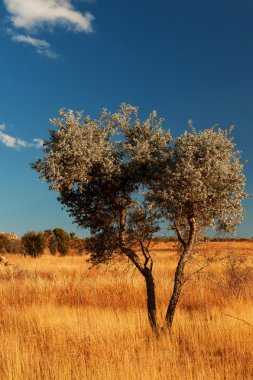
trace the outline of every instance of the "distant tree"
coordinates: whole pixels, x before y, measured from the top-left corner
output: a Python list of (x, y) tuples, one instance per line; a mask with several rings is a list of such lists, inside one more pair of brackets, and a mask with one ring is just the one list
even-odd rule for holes
[(50, 229), (44, 231), (44, 236), (46, 244), (51, 254), (56, 254), (58, 251), (61, 255), (65, 255), (68, 253), (69, 247), (70, 235), (65, 231), (61, 228), (55, 228), (54, 230), (50, 230)]
[(57, 250), (63, 256), (67, 254), (69, 250), (69, 243), (70, 237), (68, 233), (62, 229), (60, 228), (56, 228), (53, 230), (54, 236), (54, 241), (56, 242)]
[(85, 241), (90, 253), (90, 260), (93, 265), (110, 262), (116, 259), (127, 258), (144, 278), (146, 287), (148, 318), (153, 331), (157, 331), (155, 283), (153, 275), (153, 266), (154, 260), (150, 248), (159, 229), (161, 216), (173, 228), (182, 247), (175, 275), (173, 292), (169, 300), (169, 304), (166, 316), (166, 324), (170, 329), (185, 278), (183, 269), (192, 254), (194, 245), (205, 228), (213, 227), (227, 232), (233, 230), (242, 218), (241, 200), (243, 196), (244, 178), (241, 165), (228, 132), (211, 129), (198, 133), (193, 130), (173, 141), (170, 134), (162, 129), (162, 119), (156, 119), (155, 111), (143, 122), (139, 121), (138, 108), (122, 104), (118, 112), (112, 115), (104, 109), (98, 118), (93, 120), (88, 116), (70, 111), (60, 111), (59, 118), (50, 120), (55, 129), (50, 131), (50, 139), (44, 145), (44, 157), (35, 161), (32, 166), (40, 175), (41, 179), (47, 181), (51, 188), (59, 192), (59, 200), (79, 226), (91, 229), (91, 237)]
[(4, 253), (9, 250), (7, 248), (8, 246), (9, 241), (8, 239), (5, 235), (0, 233), (0, 253)]
[(22, 242), (24, 246), (26, 252), (31, 256), (36, 257), (42, 254), (45, 248), (45, 241), (44, 234), (40, 232), (30, 231), (26, 233), (25, 233), (22, 238)]
[(47, 249), (48, 248), (51, 254), (53, 254), (53, 255), (57, 253), (57, 241), (54, 234), (53, 230), (49, 229), (45, 229), (43, 233), (45, 241), (45, 245)]
[(63, 229), (58, 227), (54, 229), (53, 232), (56, 238), (64, 239), (68, 240), (70, 237), (70, 235)]
[(43, 230), (45, 231), (43, 232), (46, 243), (48, 243), (48, 240), (52, 237), (53, 233), (54, 232), (50, 229), (45, 229), (47, 230)]
[(5, 236), (6, 238), (3, 250), (4, 250), (8, 253), (17, 253), (21, 254), (24, 253), (24, 248), (22, 242), (22, 240), (18, 238), (18, 239), (6, 236)]
[(75, 238), (70, 240), (70, 247), (73, 248), (78, 255), (81, 255), (85, 253), (85, 243), (86, 239), (85, 238), (75, 237)]
[(206, 228), (212, 228), (219, 232), (232, 233), (243, 219), (243, 210), (241, 202), (244, 197), (245, 177), (242, 171), (244, 166), (240, 162), (240, 152), (235, 150), (235, 145), (230, 135), (231, 129), (224, 131), (220, 129), (210, 128), (198, 133), (192, 128), (190, 132), (186, 132), (175, 141), (172, 154), (156, 172), (155, 181), (151, 184), (148, 198), (160, 211), (176, 234), (181, 247), (180, 255), (174, 278), (174, 288), (169, 303), (166, 315), (167, 326), (171, 327), (176, 307), (185, 281), (184, 272), (185, 266), (193, 253), (194, 247)]

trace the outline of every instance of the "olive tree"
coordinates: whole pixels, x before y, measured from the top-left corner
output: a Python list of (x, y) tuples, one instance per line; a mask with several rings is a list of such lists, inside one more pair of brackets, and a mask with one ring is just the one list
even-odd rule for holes
[(44, 157), (35, 161), (32, 166), (40, 175), (41, 179), (47, 181), (52, 189), (56, 190), (59, 194), (59, 200), (79, 226), (90, 229), (91, 236), (86, 243), (91, 255), (90, 260), (93, 265), (109, 262), (117, 258), (127, 258), (142, 275), (146, 283), (148, 316), (152, 328), (157, 329), (155, 290), (155, 284), (153, 276), (153, 259), (149, 247), (152, 240), (159, 228), (156, 212), (145, 201), (142, 193), (146, 191), (153, 172), (153, 166), (158, 164), (169, 149), (168, 145), (171, 141), (170, 132), (164, 132), (161, 126), (163, 119), (157, 119), (154, 111), (143, 123), (139, 118), (137, 108), (129, 105), (122, 104), (117, 113), (110, 114), (107, 110), (103, 110), (98, 118), (93, 120), (88, 116), (84, 116), (82, 112), (64, 111), (59, 111), (59, 117), (51, 120), (53, 129), (49, 131), (50, 139), (44, 143)]
[(199, 236), (207, 228), (214, 228), (221, 231), (230, 232), (234, 230), (243, 217), (241, 201), (244, 196), (244, 177), (242, 173), (243, 165), (239, 163), (240, 155), (236, 150), (228, 131), (211, 128), (198, 133), (193, 129), (173, 141), (170, 134), (162, 128), (163, 119), (157, 119), (154, 111), (144, 122), (139, 119), (137, 107), (122, 104), (117, 113), (111, 114), (104, 109), (98, 118), (92, 119), (80, 112), (60, 110), (58, 118), (51, 119), (50, 139), (44, 143), (44, 157), (36, 160), (31, 166), (40, 174), (41, 179), (48, 182), (51, 189), (56, 190), (59, 194), (59, 200), (80, 227), (89, 228), (91, 236), (86, 242), (90, 255), (90, 262), (94, 265), (124, 258), (128, 259), (144, 278), (146, 287), (148, 317), (152, 329), (157, 331), (155, 284), (153, 273), (154, 260), (150, 246), (160, 227), (160, 218), (166, 219), (169, 227), (175, 230), (181, 248), (177, 267), (175, 272), (173, 293), (168, 298), (168, 307), (164, 324), (170, 328), (185, 279), (184, 271)]
[(241, 202), (244, 197), (245, 176), (242, 171), (244, 166), (240, 162), (240, 152), (235, 150), (235, 145), (230, 135), (231, 129), (225, 131), (214, 127), (198, 132), (191, 126), (191, 129), (175, 140), (172, 151), (160, 167), (160, 172), (156, 171), (155, 179), (151, 184), (148, 196), (149, 201), (159, 208), (162, 214), (167, 220), (171, 228), (175, 231), (181, 247), (179, 259), (175, 273), (173, 291), (169, 299), (166, 317), (166, 326), (171, 327), (175, 311), (185, 279), (184, 272), (185, 266), (191, 257), (195, 244), (206, 228), (212, 228), (219, 232), (232, 233), (243, 219), (243, 210)]

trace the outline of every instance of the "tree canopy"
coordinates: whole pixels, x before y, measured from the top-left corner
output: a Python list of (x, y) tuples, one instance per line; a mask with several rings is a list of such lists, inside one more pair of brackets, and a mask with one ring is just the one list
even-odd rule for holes
[(169, 221), (171, 225), (178, 233), (182, 230), (186, 233), (189, 218), (194, 217), (199, 229), (213, 228), (218, 231), (233, 232), (243, 219), (244, 215), (241, 201), (246, 195), (244, 191), (245, 179), (243, 172), (243, 165), (240, 161), (240, 152), (235, 149), (230, 129), (224, 131), (218, 128), (212, 127), (199, 132), (194, 129), (187, 131), (181, 136), (175, 140), (171, 154), (164, 164), (160, 166), (160, 172), (150, 186), (151, 190), (148, 195), (149, 200), (154, 202)]
[(98, 118), (93, 120), (79, 112), (61, 110), (58, 118), (51, 120), (51, 124), (56, 128), (49, 131), (50, 135), (49, 141), (45, 142), (43, 158), (36, 161), (32, 166), (40, 174), (40, 178), (48, 182), (51, 188), (59, 192), (59, 201), (63, 204), (79, 226), (89, 228), (92, 234), (94, 247), (97, 238), (98, 246), (103, 247), (103, 261), (110, 254), (121, 251), (122, 243), (128, 230), (128, 216), (133, 218), (133, 214), (139, 206), (143, 207), (143, 196), (136, 197), (152, 175), (153, 167), (161, 158), (165, 154), (172, 139), (170, 133), (161, 128), (163, 120), (156, 118), (156, 113), (152, 112), (146, 120), (141, 122), (138, 116), (138, 107), (122, 104), (118, 112), (113, 114), (104, 109)]

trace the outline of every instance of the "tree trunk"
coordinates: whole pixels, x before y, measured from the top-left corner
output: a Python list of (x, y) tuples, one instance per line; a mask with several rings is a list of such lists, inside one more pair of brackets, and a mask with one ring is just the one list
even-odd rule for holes
[(166, 313), (165, 320), (167, 327), (171, 329), (176, 308), (179, 299), (181, 294), (182, 289), (184, 282), (184, 269), (187, 261), (190, 255), (195, 242), (196, 227), (196, 223), (193, 215), (188, 218), (188, 223), (190, 228), (188, 240), (187, 242), (183, 239), (179, 230), (177, 230), (178, 237), (180, 242), (184, 248), (179, 260), (175, 273), (174, 280), (174, 286), (171, 298), (170, 299), (168, 308)]
[(148, 316), (150, 324), (153, 331), (157, 331), (156, 306), (155, 288), (155, 284), (154, 279), (152, 273), (152, 268), (148, 268), (146, 265), (142, 263), (139, 257), (133, 249), (127, 247), (126, 240), (126, 215), (127, 213), (125, 209), (121, 208), (119, 210), (119, 221), (120, 227), (119, 234), (119, 238), (121, 250), (130, 260), (144, 277), (146, 285), (147, 304)]
[(146, 285), (147, 304), (148, 316), (151, 327), (153, 331), (156, 331), (157, 329), (156, 307), (155, 286), (155, 284), (153, 276), (151, 271), (147, 268), (146, 267), (143, 273), (145, 279)]
[(187, 259), (187, 252), (185, 249), (179, 260), (175, 273), (174, 282), (174, 286), (172, 295), (170, 299), (169, 305), (167, 310), (165, 319), (167, 327), (170, 328), (172, 327), (173, 320), (177, 304), (180, 297), (183, 284), (183, 279), (184, 269)]
[(121, 247), (125, 247), (126, 243), (126, 217), (127, 213), (126, 209), (122, 208), (119, 208), (119, 228), (120, 226), (119, 233), (119, 239)]

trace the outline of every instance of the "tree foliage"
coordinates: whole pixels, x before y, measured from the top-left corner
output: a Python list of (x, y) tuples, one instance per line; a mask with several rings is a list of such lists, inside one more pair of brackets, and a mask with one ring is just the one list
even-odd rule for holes
[(69, 243), (70, 237), (68, 233), (62, 229), (60, 228), (55, 228), (53, 231), (54, 236), (56, 243), (58, 252), (63, 256), (67, 254), (69, 250)]
[(46, 242), (46, 246), (47, 246), (51, 254), (56, 254), (57, 252), (64, 256), (65, 255), (67, 254), (69, 250), (70, 236), (68, 233), (61, 228), (58, 227), (53, 230), (45, 230), (44, 233), (44, 237)]
[(0, 233), (0, 253), (5, 253), (7, 250), (8, 242), (9, 242), (7, 237), (5, 235)]
[(162, 167), (162, 172), (153, 183), (149, 195), (149, 200), (153, 200), (160, 208), (165, 217), (169, 220), (172, 226), (178, 233), (180, 229), (185, 236), (188, 229), (188, 220), (193, 215), (198, 228), (214, 228), (219, 231), (233, 232), (243, 219), (243, 210), (241, 201), (244, 196), (245, 177), (242, 171), (244, 165), (240, 163), (240, 152), (235, 150), (235, 145), (230, 135), (231, 129), (225, 131), (213, 127), (197, 133), (194, 129), (186, 132), (175, 141), (172, 153), (167, 162)]
[(36, 257), (42, 254), (45, 248), (45, 241), (44, 234), (40, 232), (30, 231), (29, 231), (22, 236), (22, 242), (24, 246), (26, 252), (31, 256)]
[[(134, 196), (140, 189), (144, 182), (148, 180), (152, 172), (151, 163), (156, 162), (166, 150), (171, 137), (169, 132), (164, 132), (161, 127), (162, 119), (156, 119), (156, 113), (152, 112), (144, 123), (139, 120), (137, 107), (122, 104), (118, 113), (112, 114), (104, 109), (99, 117), (93, 120), (88, 116), (83, 116), (81, 112), (75, 113), (70, 110), (65, 113), (62, 109), (59, 113), (59, 118), (50, 120), (55, 129), (50, 131), (50, 140), (45, 143), (44, 155), (43, 159), (39, 159), (31, 166), (40, 174), (40, 178), (48, 182), (51, 188), (59, 192), (59, 201), (64, 205), (77, 224), (90, 229), (92, 234), (100, 239), (102, 235), (110, 238), (111, 244), (117, 251), (119, 233), (122, 228), (121, 223), (131, 210), (133, 210), (138, 206), (138, 202)], [(121, 215), (126, 211), (127, 215)], [(112, 244), (118, 240), (117, 244)]]

